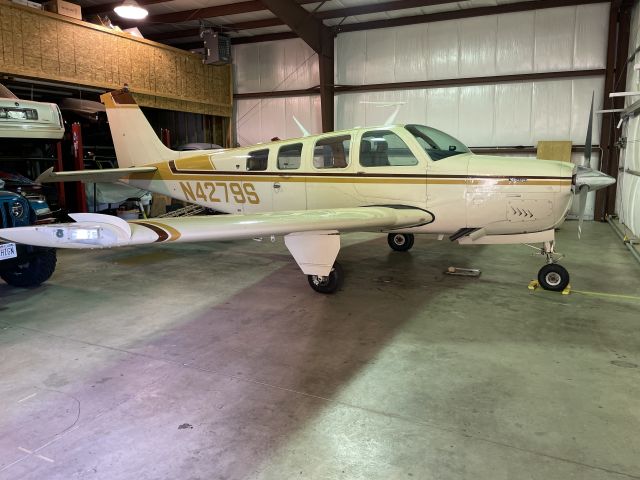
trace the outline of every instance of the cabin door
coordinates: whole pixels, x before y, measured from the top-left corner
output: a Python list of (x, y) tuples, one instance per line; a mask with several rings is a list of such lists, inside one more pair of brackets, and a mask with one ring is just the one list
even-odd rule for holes
[(355, 181), (356, 188), (362, 199), (362, 204), (377, 205), (404, 205), (425, 208), (426, 204), (425, 182), (426, 183), (424, 166), (396, 131), (377, 129), (364, 132), (360, 138), (357, 176)]
[(305, 176), (301, 175), (300, 171), (303, 143), (295, 143), (281, 146), (277, 152), (275, 179), (271, 182), (273, 209), (275, 211), (306, 210), (307, 208), (306, 187)]

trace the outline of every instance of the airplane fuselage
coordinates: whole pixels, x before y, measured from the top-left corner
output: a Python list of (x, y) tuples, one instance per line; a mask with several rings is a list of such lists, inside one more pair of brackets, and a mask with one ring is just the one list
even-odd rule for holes
[(405, 230), (412, 233), (435, 233), (450, 234), (465, 228), (483, 227), (490, 235), (529, 233), (552, 229), (562, 223), (571, 205), (573, 164), (525, 158), (475, 155), (467, 151), (444, 151), (430, 152), (415, 134), (403, 126), (375, 128), (364, 128), (231, 149), (195, 152), (181, 152), (178, 159), (153, 164), (158, 170), (154, 173), (132, 175), (125, 183), (227, 213), (256, 213), (381, 205), (400, 205), (420, 208), (433, 213), (434, 221), (430, 224)]

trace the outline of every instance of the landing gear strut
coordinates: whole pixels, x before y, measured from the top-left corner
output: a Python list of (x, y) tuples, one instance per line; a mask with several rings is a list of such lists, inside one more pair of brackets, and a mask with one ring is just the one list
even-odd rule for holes
[(395, 251), (407, 251), (411, 249), (414, 243), (414, 235), (412, 234), (390, 233), (392, 234), (388, 234), (388, 243), (391, 248)]
[(308, 281), (312, 289), (319, 293), (328, 294), (333, 294), (340, 288), (343, 282), (344, 276), (342, 268), (337, 262), (335, 262), (328, 276), (308, 275)]
[(538, 282), (543, 289), (553, 291), (562, 291), (568, 286), (570, 279), (568, 271), (562, 266), (556, 263), (561, 257), (554, 250), (555, 242), (551, 241), (546, 241), (540, 253), (546, 256), (547, 264), (540, 269), (538, 273)]

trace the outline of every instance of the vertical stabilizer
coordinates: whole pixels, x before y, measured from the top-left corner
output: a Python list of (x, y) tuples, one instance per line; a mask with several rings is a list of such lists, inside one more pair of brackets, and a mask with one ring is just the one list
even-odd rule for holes
[(178, 158), (179, 154), (165, 146), (160, 140), (128, 90), (122, 90), (105, 93), (100, 97), (105, 106), (118, 162), (119, 168), (147, 165)]

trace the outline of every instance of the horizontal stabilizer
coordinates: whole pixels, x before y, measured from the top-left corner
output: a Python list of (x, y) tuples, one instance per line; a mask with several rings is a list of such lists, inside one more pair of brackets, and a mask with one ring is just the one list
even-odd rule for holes
[(152, 219), (126, 222), (116, 217), (99, 214), (72, 214), (77, 223), (69, 223), (0, 229), (0, 237), (10, 241), (38, 246), (61, 248), (103, 248), (164, 242), (189, 242), (243, 239), (274, 235), (286, 235), (294, 233), (333, 230), (338, 232), (359, 231), (378, 232), (412, 227), (431, 223), (434, 218), (430, 212), (415, 208), (373, 207), (357, 207), (319, 210), (279, 212), (244, 215), (221, 215)]
[(83, 170), (73, 171), (54, 172), (52, 167), (45, 171), (36, 179), (36, 183), (46, 183), (65, 182), (80, 181), (90, 183), (104, 182), (107, 183), (113, 183), (126, 178), (133, 174), (146, 173), (154, 173), (158, 168), (152, 167), (132, 167), (112, 169)]

